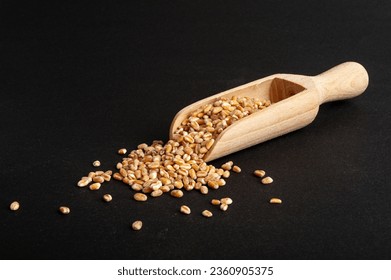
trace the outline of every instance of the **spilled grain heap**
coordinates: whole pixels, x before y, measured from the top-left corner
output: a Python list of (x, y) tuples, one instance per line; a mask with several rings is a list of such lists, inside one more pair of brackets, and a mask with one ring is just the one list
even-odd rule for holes
[(148, 194), (152, 197), (157, 197), (169, 192), (173, 197), (183, 197), (183, 189), (187, 191), (196, 190), (203, 194), (207, 194), (209, 188), (216, 189), (226, 184), (225, 179), (230, 176), (229, 169), (240, 173), (240, 168), (236, 166), (232, 167), (233, 163), (229, 161), (220, 168), (207, 164), (203, 159), (206, 153), (210, 150), (219, 134), (230, 125), (239, 120), (270, 105), (270, 101), (234, 96), (229, 99), (223, 97), (211, 104), (206, 105), (196, 110), (188, 116), (175, 131), (172, 139), (165, 144), (161, 141), (153, 141), (152, 145), (141, 144), (117, 165), (118, 172), (113, 175), (115, 179), (120, 180), (136, 191), (135, 199), (139, 201), (146, 201), (148, 197), (140, 194)]
[[(226, 180), (230, 175), (230, 171), (240, 173), (241, 169), (230, 161), (218, 168), (205, 162), (203, 158), (212, 147), (216, 139), (222, 131), (235, 122), (260, 110), (267, 108), (271, 104), (269, 100), (262, 100), (255, 98), (233, 96), (229, 98), (221, 98), (209, 104), (202, 106), (190, 114), (175, 130), (172, 138), (167, 143), (157, 140), (153, 141), (151, 145), (144, 143), (140, 144), (116, 165), (117, 172), (113, 174), (111, 170), (91, 172), (80, 180), (77, 185), (81, 187), (89, 186), (90, 190), (98, 190), (104, 182), (110, 181), (111, 177), (128, 185), (135, 191), (134, 200), (141, 202), (147, 201), (149, 197), (158, 197), (166, 193), (178, 199), (184, 195), (184, 191), (198, 190), (203, 195), (208, 194), (209, 189), (218, 189), (226, 184)], [(226, 198), (219, 200), (213, 200), (211, 204), (218, 205), (222, 211), (226, 211), (232, 202), (231, 198)], [(180, 211), (185, 214), (190, 214), (191, 210), (188, 206), (182, 205)], [(212, 213), (207, 209), (201, 213), (206, 217), (211, 217)], [(128, 151), (122, 147), (117, 153), (124, 156)], [(264, 171), (260, 170), (256, 175), (260, 177), (264, 177)], [(112, 198), (105, 194), (104, 200), (109, 202)], [(137, 229), (141, 228), (137, 222)], [(266, 184), (271, 182), (262, 182)]]

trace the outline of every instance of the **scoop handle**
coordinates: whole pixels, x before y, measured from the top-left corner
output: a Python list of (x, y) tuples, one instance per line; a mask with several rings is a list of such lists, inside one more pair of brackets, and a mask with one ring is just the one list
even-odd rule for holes
[(313, 77), (313, 79), (319, 91), (321, 104), (323, 103), (340, 100), (352, 98), (357, 96), (364, 92), (368, 85), (369, 79), (367, 71), (361, 64), (354, 62), (345, 62), (334, 67), (318, 75)]

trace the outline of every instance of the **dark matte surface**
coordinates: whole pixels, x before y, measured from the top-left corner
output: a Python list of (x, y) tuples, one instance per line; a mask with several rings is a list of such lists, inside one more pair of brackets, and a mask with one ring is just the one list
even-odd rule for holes
[[(237, 1), (235, 5), (222, 1), (171, 1), (158, 5), (146, 1), (104, 4), (93, 1), (87, 4), (17, 4), (12, 1), (2, 1), (0, 5), (0, 134), (0, 188), (0, 258), (5, 259), (391, 259), (391, 221), (390, 150), (391, 58), (390, 53), (391, 5), (389, 1), (339, 1)], [(115, 152), (122, 147), (130, 149), (143, 142), (167, 138), (170, 122), (179, 109), (201, 98), (276, 73), (316, 74), (347, 60), (358, 61), (366, 67), (370, 76), (370, 84), (365, 94), (353, 100), (323, 105), (314, 123), (301, 130), (213, 162), (216, 166), (233, 159), (244, 171), (230, 178), (226, 187), (203, 196), (194, 191), (179, 200), (166, 196), (139, 204), (131, 199), (132, 191), (120, 182), (110, 182), (97, 192), (76, 188), (75, 183), (92, 169), (91, 162), (99, 158), (103, 170), (112, 169), (120, 158)], [(215, 210), (213, 219), (205, 219), (199, 214), (204, 208), (214, 209), (209, 203), (210, 198), (231, 196), (235, 202), (226, 213)], [(257, 168), (264, 168), (276, 181), (270, 186), (263, 186), (250, 174)], [(145, 223), (141, 232), (130, 230), (130, 222), (141, 218)], [(182, 203), (188, 204), (195, 214), (183, 216), (177, 210)], [(9, 212), (8, 205), (14, 200), (21, 201), (19, 212)], [(68, 205), (72, 212), (67, 216), (60, 215), (56, 209), (61, 205)], [(103, 193), (111, 193), (114, 198), (110, 205), (100, 201)], [(284, 204), (275, 206), (268, 203), (269, 197), (282, 197)]]

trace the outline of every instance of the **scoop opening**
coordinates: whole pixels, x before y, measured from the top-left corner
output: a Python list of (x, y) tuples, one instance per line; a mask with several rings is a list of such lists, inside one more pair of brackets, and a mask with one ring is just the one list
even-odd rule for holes
[(270, 90), (269, 94), (271, 103), (276, 103), (292, 96), (305, 90), (307, 89), (300, 85), (284, 79), (278, 78), (274, 78), (270, 86)]

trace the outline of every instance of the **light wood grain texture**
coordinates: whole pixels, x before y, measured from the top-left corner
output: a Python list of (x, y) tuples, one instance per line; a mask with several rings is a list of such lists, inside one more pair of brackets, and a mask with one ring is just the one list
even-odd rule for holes
[(180, 124), (191, 112), (204, 105), (213, 102), (222, 97), (240, 96), (257, 97), (263, 99), (270, 99), (273, 104), (267, 108), (252, 114), (236, 122), (224, 130), (218, 137), (212, 147), (204, 157), (204, 161), (210, 161), (299, 129), (311, 123), (315, 118), (322, 103), (351, 98), (359, 95), (364, 92), (368, 85), (368, 74), (363, 66), (355, 62), (345, 62), (317, 76), (309, 76), (290, 74), (275, 74), (214, 95), (194, 103), (180, 110), (173, 120), (170, 130), (171, 139), (175, 130)]

